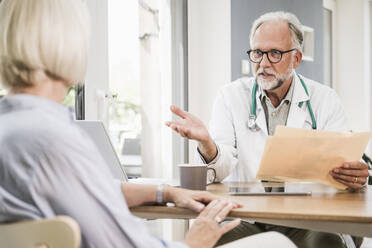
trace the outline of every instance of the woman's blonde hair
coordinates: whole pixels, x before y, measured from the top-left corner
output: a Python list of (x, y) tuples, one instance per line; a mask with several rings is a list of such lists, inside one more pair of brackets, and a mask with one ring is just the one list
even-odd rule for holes
[(89, 16), (86, 3), (81, 0), (3, 0), (0, 4), (0, 82), (4, 88), (9, 89), (30, 86), (47, 77), (60, 80), (71, 83), (82, 82), (86, 73), (89, 36)]

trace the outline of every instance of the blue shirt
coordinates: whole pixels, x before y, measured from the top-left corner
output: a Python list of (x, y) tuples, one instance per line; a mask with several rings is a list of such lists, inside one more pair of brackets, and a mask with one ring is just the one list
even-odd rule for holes
[(28, 219), (34, 219), (51, 218), (57, 215), (65, 215), (70, 216), (78, 222), (82, 233), (82, 247), (185, 247), (184, 243), (168, 243), (151, 236), (142, 220), (133, 216), (129, 211), (119, 183), (113, 180), (108, 168), (96, 147), (85, 132), (76, 125), (69, 109), (55, 102), (44, 98), (23, 94), (4, 97), (0, 102), (0, 222), (11, 222)]

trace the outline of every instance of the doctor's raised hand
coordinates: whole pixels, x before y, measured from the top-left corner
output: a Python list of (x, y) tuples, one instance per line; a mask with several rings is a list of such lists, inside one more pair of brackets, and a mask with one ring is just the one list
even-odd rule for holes
[(206, 127), (202, 121), (193, 115), (185, 111), (184, 111), (177, 107), (172, 105), (170, 109), (173, 113), (182, 119), (175, 121), (170, 121), (166, 122), (166, 125), (171, 128), (175, 131), (179, 133), (182, 137), (195, 140), (199, 142), (198, 147), (200, 152), (203, 156), (206, 162), (210, 162), (216, 157), (217, 153), (217, 149), (216, 145), (212, 139)]

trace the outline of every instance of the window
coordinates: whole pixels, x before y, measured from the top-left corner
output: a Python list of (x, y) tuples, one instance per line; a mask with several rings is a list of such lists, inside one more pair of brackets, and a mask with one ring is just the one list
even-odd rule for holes
[[(176, 164), (188, 162), (188, 142), (180, 137), (164, 125), (165, 121), (174, 118), (168, 109), (171, 104), (177, 105), (187, 110), (187, 20), (186, 16), (187, 0), (181, 0), (134, 0), (130, 1), (114, 0), (88, 0), (88, 6), (90, 10), (92, 22), (92, 28), (88, 70), (83, 94), (78, 93), (76, 105), (81, 103), (85, 106), (80, 106), (84, 113), (84, 118), (89, 120), (102, 120), (108, 129), (112, 141), (128, 175), (169, 179), (178, 177), (178, 172)], [(162, 225), (151, 224), (152, 233), (164, 239), (173, 239), (173, 221), (161, 221)], [(85, 100), (81, 101), (84, 96)]]
[(125, 165), (127, 173), (131, 176), (139, 176), (142, 174), (141, 167), (142, 164), (140, 144), (142, 127), (141, 122), (141, 108), (140, 81), (140, 51), (139, 28), (139, 6), (137, 1), (128, 1), (114, 0), (108, 2), (109, 6), (109, 26), (108, 34), (109, 56), (109, 90), (111, 94), (109, 101), (109, 124), (110, 136), (123, 165)]
[(85, 107), (86, 119), (102, 119), (108, 129), (113, 144), (128, 175), (135, 176), (173, 178), (177, 176), (176, 164), (187, 162), (187, 143), (165, 126), (164, 122), (173, 118), (169, 108), (170, 104), (175, 104), (187, 110), (187, 78), (185, 57), (187, 59), (186, 12), (187, 1), (180, 0), (170, 1), (166, 0), (152, 1), (145, 0), (131, 1), (113, 0), (107, 1), (91, 0), (87, 2), (90, 8), (94, 25), (92, 32), (92, 39), (85, 98)]

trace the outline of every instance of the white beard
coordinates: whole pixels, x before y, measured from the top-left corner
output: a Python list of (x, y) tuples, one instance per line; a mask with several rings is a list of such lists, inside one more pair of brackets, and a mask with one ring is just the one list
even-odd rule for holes
[(281, 81), (276, 76), (275, 79), (270, 80), (262, 79), (258, 77), (257, 78), (257, 82), (261, 89), (264, 90), (271, 90), (280, 87)]
[[(267, 90), (269, 91), (278, 88), (292, 76), (294, 71), (293, 68), (293, 61), (291, 61), (291, 64), (285, 73), (279, 74), (274, 71), (270, 69), (266, 69), (260, 68), (255, 74), (256, 80), (258, 84), (262, 90)], [(257, 75), (264, 72), (268, 74), (274, 75), (274, 79), (268, 80), (270, 79), (263, 79)]]

